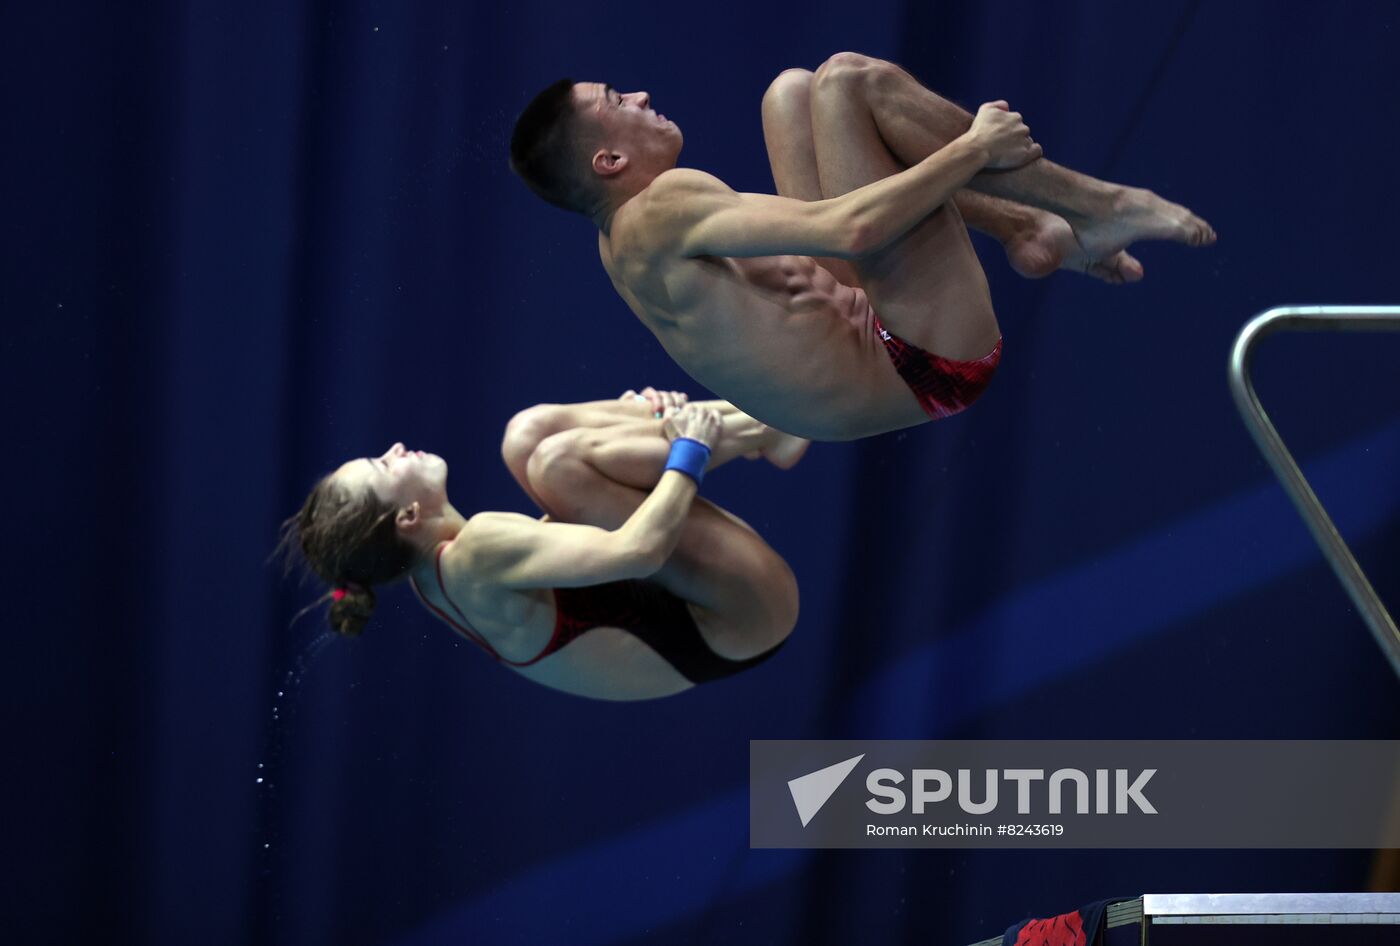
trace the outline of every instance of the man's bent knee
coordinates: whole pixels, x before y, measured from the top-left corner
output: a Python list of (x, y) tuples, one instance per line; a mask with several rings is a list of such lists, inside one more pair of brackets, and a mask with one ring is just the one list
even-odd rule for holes
[(784, 109), (792, 107), (806, 108), (814, 75), (811, 71), (798, 68), (791, 68), (780, 73), (770, 84), (763, 97), (763, 108), (765, 112), (775, 109)]
[(839, 52), (830, 57), (816, 70), (815, 79), (819, 85), (845, 84), (865, 81), (895, 68), (889, 62), (853, 52)]

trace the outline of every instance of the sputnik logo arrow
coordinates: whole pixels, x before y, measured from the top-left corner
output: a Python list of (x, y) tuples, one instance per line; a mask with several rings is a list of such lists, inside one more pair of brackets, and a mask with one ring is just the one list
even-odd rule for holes
[(807, 825), (845, 780), (865, 755), (857, 756), (788, 781), (788, 786), (803, 827)]

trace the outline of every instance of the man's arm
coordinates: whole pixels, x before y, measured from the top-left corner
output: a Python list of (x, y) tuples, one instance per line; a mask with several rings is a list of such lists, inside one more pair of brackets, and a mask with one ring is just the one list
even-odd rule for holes
[(1006, 110), (1002, 102), (982, 106), (970, 130), (913, 167), (835, 198), (808, 202), (767, 195), (736, 193), (712, 176), (691, 170), (675, 170), (662, 175), (648, 190), (651, 225), (676, 231), (682, 255), (757, 256), (796, 254), (852, 259), (871, 254), (893, 242), (948, 201), (980, 171), (991, 168), (1017, 167), (1041, 155), (1019, 115)]

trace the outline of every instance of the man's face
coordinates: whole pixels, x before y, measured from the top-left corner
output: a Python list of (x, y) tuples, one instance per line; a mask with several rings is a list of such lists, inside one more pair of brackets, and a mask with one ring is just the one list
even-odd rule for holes
[(621, 93), (604, 83), (582, 82), (574, 85), (573, 94), (582, 122), (599, 136), (597, 147), (614, 150), (626, 155), (629, 161), (647, 168), (659, 163), (664, 167), (673, 167), (683, 142), (679, 127), (651, 108), (650, 95), (644, 91)]

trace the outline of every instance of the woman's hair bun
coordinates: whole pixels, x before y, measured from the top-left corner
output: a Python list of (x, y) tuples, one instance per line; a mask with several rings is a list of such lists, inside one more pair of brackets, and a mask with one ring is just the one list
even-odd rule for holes
[(374, 611), (376, 600), (373, 590), (365, 586), (352, 585), (339, 590), (341, 594), (333, 596), (328, 615), (328, 620), (332, 628), (338, 633), (347, 637), (359, 637)]

